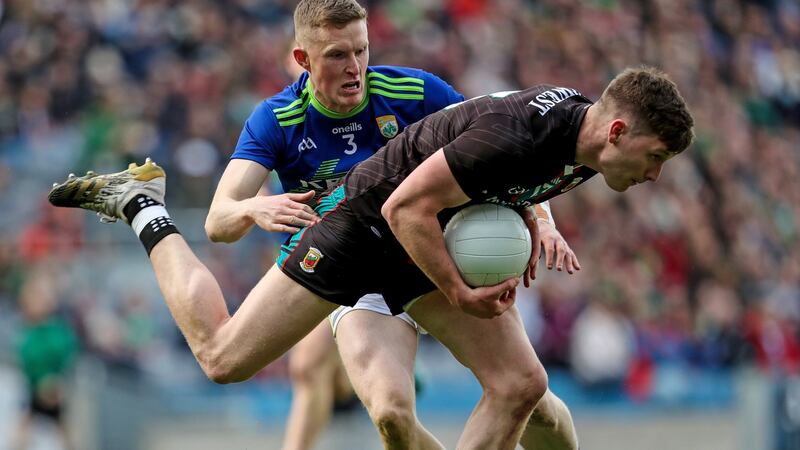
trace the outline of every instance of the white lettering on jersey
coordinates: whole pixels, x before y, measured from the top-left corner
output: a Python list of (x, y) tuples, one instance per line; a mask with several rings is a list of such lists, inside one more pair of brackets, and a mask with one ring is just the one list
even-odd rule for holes
[(345, 134), (341, 136), (342, 138), (347, 140), (348, 149), (344, 150), (345, 155), (350, 155), (355, 154), (358, 148), (354, 141), (355, 135), (353, 134)]
[(538, 109), (541, 116), (545, 115), (549, 110), (557, 104), (573, 96), (581, 95), (578, 91), (570, 88), (557, 87), (541, 93), (535, 97), (535, 99), (528, 104)]
[(309, 150), (313, 148), (317, 148), (317, 147), (313, 140), (309, 137), (303, 139), (298, 146), (298, 152), (302, 152), (306, 150)]
[(346, 126), (342, 127), (336, 127), (332, 129), (332, 132), (335, 136), (336, 134), (351, 133), (357, 131), (361, 131), (363, 128), (361, 124), (356, 122), (353, 122)]

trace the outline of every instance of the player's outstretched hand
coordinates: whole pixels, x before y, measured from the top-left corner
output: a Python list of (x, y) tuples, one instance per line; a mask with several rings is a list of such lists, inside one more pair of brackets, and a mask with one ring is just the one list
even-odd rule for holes
[(580, 270), (581, 267), (577, 257), (558, 230), (551, 223), (544, 221), (537, 221), (539, 226), (539, 235), (545, 255), (545, 261), (547, 269), (552, 270), (554, 266), (558, 271), (566, 270), (569, 274), (573, 274), (576, 270)]
[(513, 278), (496, 285), (476, 288), (467, 290), (460, 296), (456, 300), (457, 306), (462, 310), (467, 313), (480, 318), (492, 318), (500, 315), (514, 304), (516, 297), (516, 287), (519, 283), (519, 278)]
[(267, 231), (295, 233), (304, 227), (311, 226), (320, 220), (312, 208), (305, 203), (311, 200), (314, 195), (314, 190), (302, 194), (294, 193), (288, 193), (279, 195), (263, 196), (257, 196), (249, 199), (249, 206), (252, 210), (251, 215), (256, 225)]

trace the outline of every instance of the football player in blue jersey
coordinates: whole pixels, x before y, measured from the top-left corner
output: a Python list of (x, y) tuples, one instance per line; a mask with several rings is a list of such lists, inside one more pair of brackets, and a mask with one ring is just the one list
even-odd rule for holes
[[(240, 239), (254, 224), (268, 231), (294, 232), (318, 220), (309, 206), (312, 197), (337, 184), (352, 166), (373, 154), (407, 125), (465, 98), (438, 77), (417, 69), (383, 66), (368, 66), (369, 52), (365, 19), (356, 2), (299, 3), (295, 14), (296, 40), (299, 45), (292, 53), (297, 66), (305, 70), (292, 85), (260, 104), (248, 120), (215, 194), (205, 226), (212, 241), (231, 242)], [(417, 427), (418, 448), (441, 448), (433, 437), (416, 419), (413, 404), (414, 386), (413, 367), (417, 343), (418, 324), (405, 313), (393, 317), (380, 295), (367, 295), (352, 307), (342, 307), (332, 314), (330, 324), (322, 323), (292, 349), (289, 363), (293, 394), (283, 449), (310, 449), (330, 417), (343, 362), (384, 441), (395, 439), (389, 431), (410, 426)], [(580, 267), (577, 258), (553, 226), (546, 204), (539, 212), (548, 265), (571, 272)], [(285, 195), (256, 195), (271, 171), (278, 173)], [(338, 343), (342, 360), (334, 350)]]
[[(368, 46), (363, 9), (355, 2), (332, 2), (328, 4), (300, 2), (296, 14), (298, 47), (292, 51), (292, 64), (301, 69), (296, 82), (259, 104), (245, 124), (235, 150), (217, 188), (206, 223), (209, 239), (219, 242), (236, 241), (255, 225), (265, 230), (294, 233), (318, 220), (317, 214), (309, 207), (315, 196), (340, 183), (342, 176), (354, 165), (372, 155), (405, 126), (464, 98), (444, 81), (425, 71), (400, 67), (368, 66)], [(405, 313), (393, 317), (380, 295), (374, 294), (361, 299), (354, 307), (342, 307), (295, 346), (289, 356), (289, 370), (293, 393), (283, 446), (284, 450), (310, 449), (329, 420), (343, 371), (334, 336), (347, 351), (343, 352), (348, 371), (356, 381), (355, 390), (368, 407), (372, 419), (384, 430), (403, 427), (392, 423), (397, 415), (415, 426), (418, 444), (413, 447), (437, 449), (443, 446), (416, 420), (413, 404), (415, 382), (412, 371), (417, 347), (418, 330), (416, 322)], [(276, 171), (285, 195), (256, 195), (271, 171)], [(323, 12), (337, 25), (346, 24), (356, 18), (357, 27), (321, 26), (313, 30), (311, 26)]]

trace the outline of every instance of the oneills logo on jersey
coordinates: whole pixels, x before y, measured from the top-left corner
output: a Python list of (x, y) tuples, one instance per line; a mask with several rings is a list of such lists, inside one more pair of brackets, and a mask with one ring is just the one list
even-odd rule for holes
[(331, 130), (334, 135), (346, 133), (352, 133), (357, 131), (361, 131), (363, 128), (361, 124), (357, 122), (353, 122), (343, 127), (336, 127)]
[(395, 115), (385, 115), (376, 118), (377, 123), (380, 131), (382, 135), (388, 139), (390, 139), (397, 135), (399, 128)]
[(309, 247), (309, 249), (302, 261), (299, 263), (301, 268), (305, 272), (310, 273), (314, 273), (315, 268), (323, 256), (319, 250), (313, 247)]

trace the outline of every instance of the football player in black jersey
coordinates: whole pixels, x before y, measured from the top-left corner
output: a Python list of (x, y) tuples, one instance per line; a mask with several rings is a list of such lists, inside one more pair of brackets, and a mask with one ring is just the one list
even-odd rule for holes
[[(342, 186), (325, 199), (332, 206), (319, 223), (301, 231), (302, 239), (260, 280), (233, 316), (228, 313), (218, 282), (187, 246), (164, 207), (165, 174), (151, 162), (113, 175), (90, 175), (55, 186), (49, 198), (57, 206), (82, 207), (131, 224), (148, 251), (164, 297), (200, 365), (211, 379), (223, 383), (245, 380), (284, 353), (340, 304), (351, 305), (366, 293), (380, 292), (394, 313), (405, 310), (473, 372), (485, 390), (458, 443), (460, 449), (514, 449), (536, 404), (547, 392), (547, 375), (526, 335), (514, 303), (517, 278), (493, 286), (472, 288), (463, 282), (445, 248), (441, 225), (458, 209), (478, 201), (525, 207), (566, 192), (597, 172), (618, 192), (638, 183), (657, 180), (664, 163), (688, 147), (693, 137), (693, 120), (677, 88), (663, 72), (650, 68), (628, 69), (615, 78), (594, 105), (572, 89), (544, 85), (513, 93), (502, 93), (471, 100), (432, 115), (411, 126), (372, 157), (352, 169)], [(522, 210), (534, 237), (538, 228), (528, 208)], [(528, 283), (536, 264), (533, 260), (523, 282)]]

